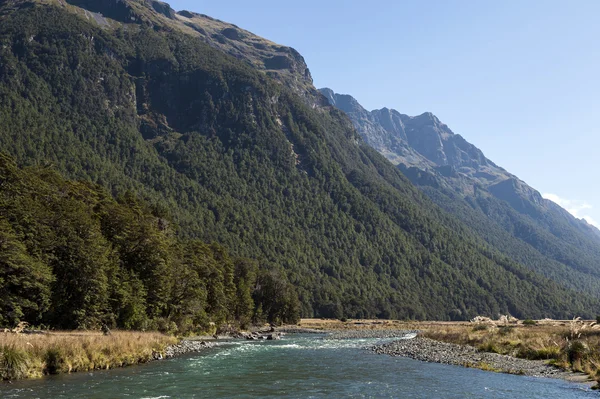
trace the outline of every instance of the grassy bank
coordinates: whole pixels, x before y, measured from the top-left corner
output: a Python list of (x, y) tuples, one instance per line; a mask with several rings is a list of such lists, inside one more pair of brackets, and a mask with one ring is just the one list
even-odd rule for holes
[(152, 359), (154, 352), (163, 352), (166, 347), (177, 342), (176, 338), (158, 333), (146, 332), (131, 332), (113, 331), (111, 335), (105, 337), (102, 333), (90, 332), (55, 332), (31, 335), (26, 334), (0, 333), (0, 378), (7, 380), (13, 380), (25, 378), (37, 378), (44, 375), (101, 369), (108, 369), (146, 362)]
[(505, 323), (489, 322), (440, 325), (431, 324), (420, 329), (423, 336), (440, 341), (473, 346), (484, 352), (498, 353), (520, 358), (534, 360), (546, 360), (550, 363), (566, 371), (581, 372), (587, 374), (591, 380), (600, 381), (600, 326), (592, 322), (579, 320), (565, 321), (554, 321), (548, 320)]

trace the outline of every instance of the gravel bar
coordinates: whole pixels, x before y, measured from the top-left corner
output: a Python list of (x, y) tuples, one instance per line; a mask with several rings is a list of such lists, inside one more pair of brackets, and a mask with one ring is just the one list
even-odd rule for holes
[(413, 330), (392, 330), (363, 329), (359, 330), (344, 330), (332, 331), (325, 339), (358, 339), (381, 338), (381, 339), (402, 338), (417, 334), (417, 331)]
[(194, 353), (201, 352), (210, 348), (217, 346), (219, 344), (212, 342), (199, 341), (191, 340), (184, 340), (179, 343), (168, 347), (167, 347), (165, 351), (165, 358), (171, 358), (177, 356), (183, 355), (189, 353)]
[(470, 346), (446, 343), (422, 337), (417, 337), (413, 339), (402, 340), (372, 347), (371, 350), (379, 354), (404, 357), (422, 361), (478, 368), (493, 371), (538, 377), (545, 377), (567, 379), (570, 374), (549, 365), (544, 360), (527, 360), (499, 354), (481, 352)]

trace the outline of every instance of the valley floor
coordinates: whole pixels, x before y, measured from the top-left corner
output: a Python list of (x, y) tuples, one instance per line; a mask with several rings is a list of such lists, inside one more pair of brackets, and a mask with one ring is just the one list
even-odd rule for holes
[[(486, 319), (475, 322), (411, 322), (384, 320), (350, 320), (302, 319), (299, 324), (279, 327), (277, 331), (291, 333), (330, 333), (326, 339), (387, 338), (391, 341), (371, 348), (375, 353), (413, 358), (417, 360), (470, 367), (491, 371), (533, 376), (557, 378), (580, 382), (596, 381), (600, 364), (600, 332), (595, 323), (578, 320), (564, 321), (545, 320), (536, 322), (526, 321), (499, 322)], [(208, 337), (181, 340), (161, 333), (115, 331), (106, 336), (99, 332), (76, 332), (33, 334), (0, 333), (0, 377), (5, 380), (37, 378), (43, 375), (116, 368), (204, 350), (215, 345)]]

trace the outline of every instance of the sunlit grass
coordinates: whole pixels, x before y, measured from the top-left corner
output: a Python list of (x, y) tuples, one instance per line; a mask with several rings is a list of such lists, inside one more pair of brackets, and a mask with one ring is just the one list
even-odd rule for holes
[(30, 335), (26, 334), (0, 333), (0, 374), (3, 379), (36, 378), (46, 374), (64, 373), (100, 369), (108, 369), (146, 362), (152, 359), (155, 352), (162, 353), (168, 345), (176, 343), (178, 339), (163, 334), (150, 332), (135, 332), (113, 331), (111, 335), (106, 336), (101, 333), (91, 332), (55, 332)]

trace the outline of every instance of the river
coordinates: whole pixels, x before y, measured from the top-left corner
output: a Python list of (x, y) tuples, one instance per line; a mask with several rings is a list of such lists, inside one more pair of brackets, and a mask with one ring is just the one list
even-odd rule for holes
[(226, 343), (202, 353), (121, 369), (56, 376), (39, 380), (21, 381), (10, 384), (0, 384), (0, 398), (99, 398), (103, 399), (130, 398), (166, 399), (171, 398), (433, 398), (597, 398), (598, 394), (592, 391), (585, 385), (556, 380), (509, 375), (374, 354), (363, 348), (383, 341), (379, 339), (329, 340), (313, 335), (289, 335), (278, 341), (241, 341)]

